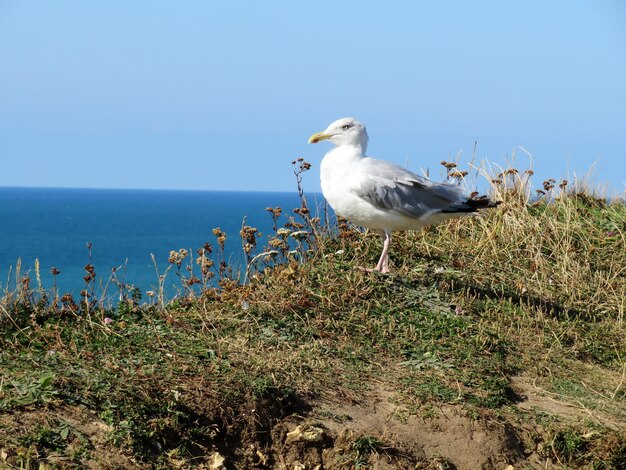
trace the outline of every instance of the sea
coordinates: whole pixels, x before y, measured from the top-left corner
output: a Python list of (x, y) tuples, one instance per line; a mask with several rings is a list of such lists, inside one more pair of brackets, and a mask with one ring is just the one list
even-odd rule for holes
[[(279, 207), (284, 210), (278, 225), (284, 224), (294, 208), (301, 207), (298, 193), (259, 192), (89, 189), (12, 188), (0, 188), (0, 294), (16, 287), (26, 273), (31, 280), (31, 287), (37, 287), (35, 265), (38, 260), (41, 285), (48, 290), (55, 284), (60, 294), (67, 293), (78, 294), (85, 286), (86, 265), (91, 264), (95, 267), (97, 288), (104, 289), (113, 269), (124, 284), (131, 285), (143, 292), (159, 289), (159, 277), (169, 266), (169, 251), (185, 249), (193, 253), (206, 242), (217, 245), (213, 230), (218, 227), (227, 234), (225, 254), (230, 266), (241, 268), (245, 263), (239, 233), (243, 223), (259, 228), (261, 245), (272, 232), (273, 220), (266, 207)], [(165, 288), (170, 296), (176, 295), (176, 279), (170, 272), (166, 278), (170, 284)], [(324, 199), (318, 193), (306, 196), (311, 207)], [(54, 280), (51, 271), (54, 267), (59, 272)]]

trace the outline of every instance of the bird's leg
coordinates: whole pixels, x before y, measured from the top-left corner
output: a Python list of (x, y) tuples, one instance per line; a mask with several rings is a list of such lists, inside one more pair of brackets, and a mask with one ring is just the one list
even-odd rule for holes
[(391, 243), (391, 233), (385, 231), (383, 234), (384, 240), (382, 253), (375, 270), (379, 271), (382, 273), (389, 273), (388, 260), (389, 256), (388, 255)]

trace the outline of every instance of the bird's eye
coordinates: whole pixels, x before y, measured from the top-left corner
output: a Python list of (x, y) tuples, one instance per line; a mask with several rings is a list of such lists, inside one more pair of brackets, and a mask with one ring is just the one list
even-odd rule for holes
[(351, 128), (353, 126), (349, 124), (345, 124), (347, 125), (342, 126), (342, 130), (347, 130)]

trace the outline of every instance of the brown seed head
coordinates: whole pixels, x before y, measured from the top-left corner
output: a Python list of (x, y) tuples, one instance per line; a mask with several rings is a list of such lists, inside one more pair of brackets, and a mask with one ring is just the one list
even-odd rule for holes
[(458, 171), (458, 170), (449, 173), (449, 176), (456, 179), (461, 180), (466, 176), (468, 175), (468, 172), (466, 171)]

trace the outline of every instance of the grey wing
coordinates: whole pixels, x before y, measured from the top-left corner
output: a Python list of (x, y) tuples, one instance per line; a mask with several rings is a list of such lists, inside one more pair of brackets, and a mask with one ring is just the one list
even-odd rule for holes
[(413, 173), (401, 167), (385, 161), (368, 158), (363, 158), (360, 166), (362, 182), (359, 187), (354, 190), (357, 195), (379, 209), (394, 211), (403, 215), (418, 219), (422, 219), (439, 212), (463, 212), (468, 210), (464, 202), (468, 199), (461, 188), (455, 185), (443, 182), (437, 183)]

